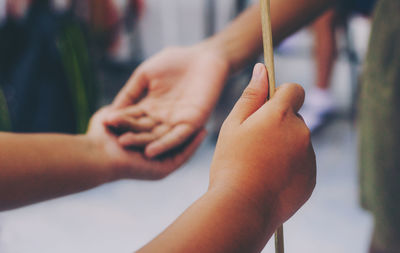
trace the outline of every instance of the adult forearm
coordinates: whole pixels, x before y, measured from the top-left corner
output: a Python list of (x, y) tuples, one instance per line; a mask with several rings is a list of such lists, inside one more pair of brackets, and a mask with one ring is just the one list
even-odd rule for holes
[[(262, 51), (262, 41), (260, 9), (259, 4), (254, 4), (229, 25), (225, 30), (205, 41), (203, 45), (218, 52), (228, 61), (232, 71), (236, 70), (257, 57)], [(320, 15), (327, 9), (341, 0), (271, 0), (271, 18), (274, 43), (277, 46), (282, 40), (310, 22)]]
[(277, 225), (277, 222), (271, 213), (261, 211), (245, 199), (241, 200), (237, 193), (227, 192), (223, 189), (212, 189), (190, 207), (171, 225), (161, 234), (155, 239), (137, 252), (143, 253), (150, 252), (172, 252), (177, 253), (182, 252), (205, 252), (209, 253), (232, 252), (260, 252), (272, 234)]
[(0, 133), (0, 210), (6, 210), (41, 201), (77, 192), (88, 189), (109, 181), (115, 177), (108, 168), (107, 160), (99, 155), (93, 144), (86, 136), (78, 136), (54, 134), (14, 134)]

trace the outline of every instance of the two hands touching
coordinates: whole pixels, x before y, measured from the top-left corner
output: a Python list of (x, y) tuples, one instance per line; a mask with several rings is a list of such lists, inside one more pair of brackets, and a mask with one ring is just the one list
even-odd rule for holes
[(267, 102), (268, 92), (268, 82), (266, 68), (261, 64), (257, 64), (249, 85), (222, 126), (211, 167), (209, 188), (206, 193), (182, 214), (178, 219), (156, 238), (137, 252), (256, 252), (261, 251), (277, 227), (291, 217), (309, 198), (315, 185), (316, 165), (309, 131), (298, 112), (303, 103), (305, 91), (297, 84), (287, 84), (280, 87), (273, 98)]
[[(194, 152), (205, 136), (204, 126), (222, 90), (224, 82), (229, 72), (229, 65), (213, 53), (206, 54), (199, 47), (167, 49), (146, 62), (137, 69), (111, 106), (104, 108), (93, 117), (88, 134), (93, 139), (107, 144), (103, 144), (104, 150), (118, 169), (120, 177), (147, 179), (157, 179), (165, 177), (186, 161)], [(253, 206), (262, 213), (273, 206), (276, 227), (290, 217), (309, 198), (315, 183), (315, 159), (308, 129), (298, 114), (304, 100), (304, 91), (299, 85), (287, 84), (280, 87), (273, 98), (267, 102), (268, 84), (266, 69), (262, 64), (257, 64), (254, 70), (253, 78), (222, 127), (211, 169), (209, 190), (218, 189), (225, 191), (235, 192), (239, 203), (246, 201), (247, 205)]]
[(163, 51), (139, 66), (113, 103), (112, 107), (119, 110), (108, 117), (107, 125), (127, 132), (119, 137), (119, 143), (125, 147), (143, 148), (146, 156), (152, 159), (166, 152), (179, 146), (202, 129), (210, 115), (220, 95), (229, 71), (228, 64), (215, 54), (198, 46), (183, 48), (171, 48)]
[(144, 179), (159, 179), (168, 175), (190, 158), (205, 136), (204, 126), (214, 107), (223, 88), (224, 82), (229, 72), (228, 64), (211, 52), (198, 46), (183, 48), (172, 48), (164, 50), (138, 67), (111, 105), (104, 108), (95, 114), (91, 121), (87, 136), (95, 142), (102, 142), (104, 147), (102, 151), (106, 151), (103, 157), (107, 157), (111, 162), (110, 167), (117, 168), (117, 174), (121, 177)]

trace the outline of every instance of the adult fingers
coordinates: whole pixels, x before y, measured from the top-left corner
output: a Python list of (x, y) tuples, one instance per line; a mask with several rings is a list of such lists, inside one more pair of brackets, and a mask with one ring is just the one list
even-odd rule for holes
[(204, 139), (206, 137), (207, 133), (205, 129), (202, 129), (184, 148), (182, 152), (178, 153), (177, 155), (173, 157), (173, 163), (174, 165), (179, 167), (180, 166), (190, 158), (197, 149)]
[(259, 109), (266, 101), (268, 94), (268, 82), (267, 71), (264, 65), (260, 63), (255, 65), (252, 78), (249, 84), (236, 104), (230, 114), (228, 118), (239, 123), (239, 124), (246, 120), (249, 116)]
[(189, 142), (178, 151), (177, 149), (176, 153), (169, 155), (165, 155), (165, 157), (159, 159), (151, 160), (147, 162), (146, 178), (151, 179), (160, 179), (164, 178), (170, 174), (186, 162), (195, 152), (201, 143), (204, 139), (206, 135), (206, 132), (203, 128), (199, 133), (195, 135), (192, 139), (188, 141)]
[(137, 70), (132, 75), (128, 81), (118, 94), (111, 105), (115, 108), (122, 108), (126, 106), (130, 105), (136, 102), (141, 97), (145, 90), (147, 86), (148, 82), (148, 80), (146, 76), (143, 71)]
[(175, 126), (167, 133), (154, 142), (149, 144), (145, 149), (145, 153), (148, 158), (153, 158), (180, 145), (184, 143), (190, 136), (192, 136), (196, 129), (192, 126), (188, 124), (179, 124)]

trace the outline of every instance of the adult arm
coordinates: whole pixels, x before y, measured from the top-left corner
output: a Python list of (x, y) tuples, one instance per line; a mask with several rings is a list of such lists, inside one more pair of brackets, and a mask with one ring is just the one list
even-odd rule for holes
[[(204, 42), (204, 50), (218, 51), (233, 71), (238, 69), (261, 54), (262, 50), (261, 18), (259, 3), (253, 5), (236, 19), (224, 30)], [(277, 45), (284, 39), (312, 21), (326, 10), (341, 0), (271, 0), (271, 20), (274, 45)]]
[[(260, 9), (257, 3), (248, 9), (223, 31), (207, 40), (191, 47), (173, 48), (165, 50), (145, 62), (135, 71), (125, 87), (121, 91), (112, 105), (117, 108), (121, 108), (134, 104), (144, 112), (145, 117), (149, 117), (163, 123), (163, 127), (149, 131), (137, 131), (128, 133), (121, 137), (121, 144), (127, 146), (144, 147), (147, 157), (155, 157), (179, 145), (204, 126), (216, 103), (225, 83), (228, 74), (235, 71), (260, 54), (262, 46)], [(275, 44), (311, 21), (337, 1), (333, 0), (271, 0), (272, 26)], [(108, 120), (108, 124), (117, 127), (122, 124), (120, 116), (115, 115)]]

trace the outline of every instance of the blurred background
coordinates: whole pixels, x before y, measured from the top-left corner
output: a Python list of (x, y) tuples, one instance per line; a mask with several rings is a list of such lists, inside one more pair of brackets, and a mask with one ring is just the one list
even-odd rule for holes
[[(52, 0), (0, 0), (0, 112), (2, 129), (18, 132), (62, 132), (71, 133), (84, 132), (90, 115), (98, 108), (110, 102), (137, 66), (144, 60), (167, 46), (191, 45), (219, 31), (252, 2), (244, 0)], [(372, 226), (372, 218), (360, 208), (358, 200), (356, 110), (357, 82), (369, 35), (369, 18), (365, 15), (346, 13), (346, 18), (339, 14), (341, 22), (328, 22), (319, 26), (313, 25), (302, 30), (282, 43), (276, 50), (277, 83), (294, 82), (301, 83), (306, 90), (308, 100), (318, 82), (329, 87), (329, 105), (321, 123), (313, 131), (313, 142), (317, 157), (318, 173), (317, 186), (311, 199), (285, 226), (285, 240), (287, 252), (367, 252)], [(7, 212), (0, 213), (0, 253), (41, 252), (131, 252), (152, 239), (178, 216), (207, 189), (209, 168), (219, 127), (250, 78), (252, 65), (231, 78), (209, 123), (210, 134), (192, 160), (166, 179), (159, 182), (150, 182), (130, 180), (116, 182), (82, 193)], [(319, 33), (332, 35), (331, 40), (318, 40)], [(328, 62), (324, 69), (317, 68), (316, 61)], [(263, 252), (274, 252), (271, 241)], [(331, 45), (329, 49), (317, 45)], [(329, 52), (324, 57), (320, 52)]]

